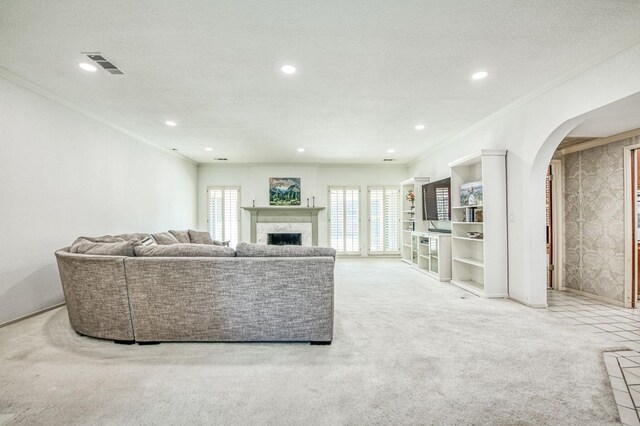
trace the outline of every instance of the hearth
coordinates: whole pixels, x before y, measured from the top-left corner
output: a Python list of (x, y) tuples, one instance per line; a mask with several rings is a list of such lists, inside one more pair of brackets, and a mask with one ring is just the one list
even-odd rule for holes
[(267, 233), (267, 245), (302, 245), (302, 233)]

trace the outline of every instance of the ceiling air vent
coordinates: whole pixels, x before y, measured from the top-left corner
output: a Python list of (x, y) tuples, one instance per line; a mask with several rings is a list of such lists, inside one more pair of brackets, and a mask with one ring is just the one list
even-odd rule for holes
[(108, 72), (115, 75), (122, 75), (125, 73), (119, 69), (110, 61), (104, 57), (101, 53), (97, 52), (81, 52), (84, 54), (95, 63), (100, 66)]
[(214, 160), (219, 161), (226, 161), (229, 159), (225, 158), (214, 158)]
[(383, 159), (384, 162), (389, 162), (396, 161), (396, 159), (388, 158)]

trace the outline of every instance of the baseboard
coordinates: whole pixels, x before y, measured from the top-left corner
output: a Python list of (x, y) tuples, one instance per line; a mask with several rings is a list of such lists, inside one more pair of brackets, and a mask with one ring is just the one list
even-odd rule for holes
[(520, 299), (512, 296), (508, 296), (508, 299), (514, 301), (518, 303), (534, 309), (544, 309), (548, 307), (548, 304), (544, 303), (545, 304), (533, 304)]
[(18, 322), (35, 316), (51, 310), (65, 305), (65, 302), (61, 302), (61, 303), (45, 308), (29, 314), (0, 324), (0, 328), (13, 324)]
[(619, 301), (590, 293), (566, 287), (564, 287), (561, 291), (571, 292), (577, 294), (601, 301), (618, 306), (625, 307), (624, 302)]

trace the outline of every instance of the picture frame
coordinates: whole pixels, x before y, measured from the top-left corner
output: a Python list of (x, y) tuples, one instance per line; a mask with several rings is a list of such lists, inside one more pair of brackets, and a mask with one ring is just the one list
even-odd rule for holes
[(460, 206), (473, 206), (478, 205), (478, 206), (483, 204), (483, 186), (482, 181), (471, 182), (465, 183), (460, 186)]
[(269, 204), (272, 206), (284, 206), (301, 205), (301, 178), (269, 178)]

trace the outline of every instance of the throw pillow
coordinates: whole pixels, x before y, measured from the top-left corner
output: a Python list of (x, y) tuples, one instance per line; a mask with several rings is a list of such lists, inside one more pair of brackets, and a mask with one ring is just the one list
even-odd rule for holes
[(80, 254), (95, 255), (126, 256), (135, 256), (135, 248), (141, 243), (135, 239), (130, 241), (112, 242), (111, 243), (99, 242), (92, 242), (88, 241), (78, 244), (76, 248), (76, 253)]
[(201, 244), (191, 244), (180, 243), (171, 245), (145, 246), (139, 246), (135, 248), (135, 255), (141, 257), (235, 257), (235, 252), (232, 248)]
[(187, 230), (182, 231), (170, 230), (169, 232), (177, 239), (179, 243), (191, 243), (189, 233)]
[(139, 242), (141, 246), (156, 246), (158, 245), (154, 239), (150, 236), (147, 238), (146, 238)]
[(236, 249), (237, 257), (331, 257), (335, 258), (336, 254), (336, 250), (332, 248), (312, 246), (314, 247), (294, 245), (286, 245), (282, 246), (270, 245), (263, 245), (244, 243), (239, 243)]
[(162, 233), (152, 234), (153, 238), (154, 238), (158, 245), (167, 245), (178, 244), (179, 242), (174, 235), (169, 232), (164, 232)]
[(203, 244), (214, 245), (214, 242), (208, 232), (191, 230), (191, 228), (188, 232), (191, 243), (198, 244)]

